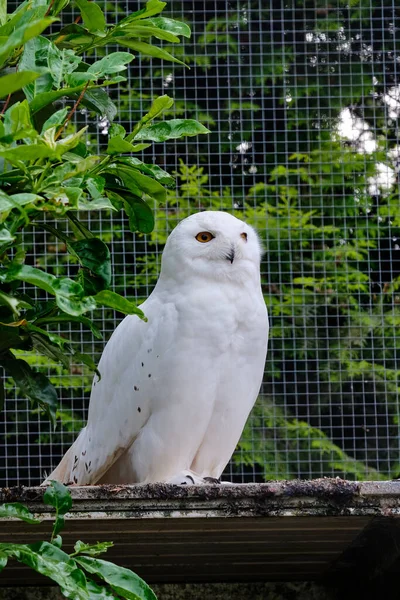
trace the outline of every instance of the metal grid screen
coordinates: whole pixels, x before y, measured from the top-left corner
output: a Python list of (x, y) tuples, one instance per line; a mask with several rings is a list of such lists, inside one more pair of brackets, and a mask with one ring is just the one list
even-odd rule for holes
[[(171, 114), (196, 118), (212, 129), (211, 135), (156, 146), (145, 153), (145, 159), (177, 173), (177, 190), (169, 192), (167, 205), (156, 208), (157, 230), (150, 236), (133, 236), (122, 216), (89, 215), (91, 226), (109, 242), (113, 257), (116, 291), (139, 299), (147, 296), (156, 282), (159, 259), (167, 233), (180, 219), (197, 210), (210, 208), (232, 211), (258, 228), (266, 249), (262, 265), (264, 295), (270, 311), (271, 337), (262, 392), (225, 476), (238, 481), (260, 481), (273, 478), (339, 476), (355, 479), (378, 479), (399, 476), (399, 418), (400, 230), (398, 121), (400, 116), (400, 10), (394, 2), (322, 0), (284, 0), (231, 2), (182, 0), (170, 2), (163, 15), (185, 20), (193, 29), (192, 39), (173, 52), (183, 55), (191, 69), (137, 57), (129, 71), (129, 86), (118, 89), (119, 120), (128, 130), (149, 105), (150, 99), (167, 92), (176, 99)], [(30, 357), (31, 363), (44, 370), (59, 387), (61, 401), (60, 424), (56, 432), (9, 386), (2, 432), (1, 485), (36, 484), (59, 460), (85, 421), (92, 376), (79, 364), (70, 373), (40, 357)], [(35, 234), (31, 249), (36, 266), (53, 265), (56, 273), (69, 273), (65, 249), (47, 234)], [(78, 342), (97, 359), (104, 345), (82, 329), (74, 331)], [(106, 2), (109, 22), (138, 8), (138, 2)], [(109, 312), (98, 316), (98, 324), (107, 339), (122, 316)], [(104, 144), (109, 124), (104, 120), (89, 128), (92, 144)], [(83, 122), (89, 117), (83, 110), (78, 117)]]

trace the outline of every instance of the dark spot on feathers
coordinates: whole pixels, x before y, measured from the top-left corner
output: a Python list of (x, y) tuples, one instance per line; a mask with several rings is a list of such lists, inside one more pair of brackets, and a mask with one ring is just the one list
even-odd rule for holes
[(78, 456), (74, 456), (74, 465), (78, 460)]
[(82, 456), (85, 456), (86, 454), (86, 449), (83, 453), (82, 451)]
[(89, 467), (87, 463), (85, 461), (85, 468), (87, 472), (89, 469)]
[(151, 353), (152, 351), (151, 347), (150, 349), (147, 350), (147, 353)]
[(141, 407), (138, 407), (137, 409), (140, 414), (141, 411)]
[(159, 358), (159, 355), (157, 355), (156, 358)]
[(91, 462), (93, 461), (89, 461), (88, 465), (89, 463), (89, 468), (91, 466)]
[(144, 363), (142, 361), (141, 366), (144, 367)]
[(139, 391), (139, 389), (135, 384), (134, 389), (135, 391)]
[(148, 374), (148, 377), (151, 378), (151, 374)]
[(75, 484), (77, 484), (77, 479), (75, 475), (73, 478)]

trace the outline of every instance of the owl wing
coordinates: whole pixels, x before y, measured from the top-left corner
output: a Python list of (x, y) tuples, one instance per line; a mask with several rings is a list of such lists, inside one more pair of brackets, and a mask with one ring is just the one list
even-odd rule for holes
[[(148, 318), (148, 323), (135, 316), (128, 316), (119, 324), (106, 345), (99, 363), (100, 380), (95, 376), (92, 386), (87, 424), (57, 467), (44, 483), (52, 479), (67, 483), (73, 482), (82, 485), (96, 484), (120, 456), (129, 448), (151, 415), (151, 376), (155, 369), (157, 357), (152, 351), (161, 335), (168, 344), (168, 330), (173, 338), (174, 320), (173, 315), (165, 313), (167, 309), (158, 300), (154, 293), (141, 307)], [(167, 332), (165, 326), (168, 322)]]

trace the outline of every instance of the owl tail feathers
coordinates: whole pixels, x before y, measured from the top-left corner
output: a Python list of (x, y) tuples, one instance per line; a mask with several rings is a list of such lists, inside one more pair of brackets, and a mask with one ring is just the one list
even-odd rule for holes
[(48, 486), (51, 480), (55, 480), (61, 483), (65, 484), (72, 483), (71, 478), (71, 472), (73, 465), (75, 453), (75, 448), (77, 440), (69, 449), (64, 456), (61, 461), (58, 465), (53, 471), (41, 484), (41, 486)]

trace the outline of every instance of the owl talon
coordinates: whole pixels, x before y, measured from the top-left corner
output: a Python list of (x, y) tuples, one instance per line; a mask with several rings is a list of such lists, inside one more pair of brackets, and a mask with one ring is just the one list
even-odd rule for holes
[(218, 478), (210, 477), (204, 477), (203, 480), (205, 484), (215, 484), (220, 485), (221, 483), (221, 482)]
[(192, 472), (190, 471), (184, 471), (166, 481), (166, 483), (174, 485), (200, 485), (204, 484), (204, 480)]

